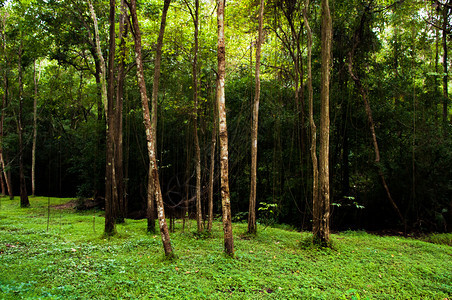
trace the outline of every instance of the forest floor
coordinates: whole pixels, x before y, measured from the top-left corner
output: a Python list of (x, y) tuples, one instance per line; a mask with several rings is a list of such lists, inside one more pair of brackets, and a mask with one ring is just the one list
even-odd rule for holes
[[(314, 248), (309, 241), (310, 233), (294, 231), (282, 228), (258, 227), (258, 236), (245, 236), (246, 224), (234, 224), (235, 259), (224, 256), (221, 223), (215, 223), (212, 235), (208, 237), (197, 237), (193, 232), (196, 228), (194, 222), (182, 233), (182, 222), (176, 222), (176, 232), (170, 235), (176, 258), (170, 260), (164, 259), (160, 236), (156, 234), (146, 234), (146, 220), (128, 220), (117, 227), (118, 234), (110, 238), (104, 238), (102, 212), (91, 211), (77, 212), (69, 206), (56, 209), (54, 205), (66, 204), (70, 199), (36, 197), (30, 198), (31, 208), (20, 209), (18, 197), (13, 200), (1, 197), (0, 210), (0, 299), (216, 299), (450, 299), (452, 295), (452, 247), (411, 238), (372, 235), (361, 231), (355, 232), (349, 231), (332, 234), (333, 248)], [(429, 241), (450, 244), (451, 235), (437, 235), (429, 236)], [(48, 211), (48, 200), (52, 204)]]

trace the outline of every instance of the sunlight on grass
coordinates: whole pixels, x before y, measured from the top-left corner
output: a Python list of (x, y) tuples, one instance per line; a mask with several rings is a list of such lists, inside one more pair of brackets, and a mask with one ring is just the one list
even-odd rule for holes
[(398, 237), (380, 237), (361, 232), (345, 232), (333, 235), (333, 249), (311, 247), (308, 241), (311, 234), (268, 227), (264, 230), (260, 229), (255, 237), (245, 235), (247, 224), (241, 223), (234, 224), (235, 259), (231, 259), (223, 254), (221, 223), (215, 223), (211, 237), (199, 237), (193, 234), (197, 224), (191, 222), (190, 229), (182, 233), (182, 223), (176, 220), (176, 232), (171, 234), (172, 243), (178, 258), (171, 260), (164, 259), (160, 234), (146, 234), (146, 220), (128, 220), (117, 227), (118, 235), (108, 238), (103, 237), (103, 219), (101, 211), (76, 212), (73, 208), (54, 207), (66, 203), (71, 199), (51, 198), (50, 218), (48, 218), (48, 197), (31, 197), (31, 209), (21, 209), (17, 198), (13, 200), (2, 198), (0, 214), (0, 290), (2, 299), (35, 298), (66, 299), (110, 299), (114, 298), (147, 299), (151, 298), (192, 299), (375, 299), (446, 299), (452, 294), (452, 250), (450, 246), (428, 243), (423, 241)]

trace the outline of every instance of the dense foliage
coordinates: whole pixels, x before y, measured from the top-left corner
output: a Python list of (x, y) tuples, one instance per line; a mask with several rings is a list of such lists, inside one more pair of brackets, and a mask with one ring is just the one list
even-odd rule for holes
[[(333, 25), (333, 55), (331, 97), (330, 173), (333, 229), (404, 227), (392, 208), (377, 171), (382, 169), (390, 190), (409, 228), (413, 230), (446, 231), (452, 228), (452, 142), (451, 109), (449, 104), (447, 66), (451, 63), (443, 58), (450, 44), (452, 10), (450, 1), (347, 0), (331, 2)], [(25, 149), (24, 153), (27, 184), (31, 185), (30, 180), (33, 121), (34, 69), (37, 77), (38, 132), (36, 164), (38, 195), (100, 197), (104, 194), (105, 160), (105, 121), (98, 82), (98, 59), (95, 51), (93, 22), (85, 0), (63, 1), (28, 0), (3, 2), (0, 10), (2, 43), (0, 65), (2, 79), (1, 92), (3, 98), (1, 147), (5, 161), (5, 173), (10, 172), (15, 195), (19, 189), (17, 120), (19, 87), (18, 80), (18, 49), (23, 48), (24, 105), (23, 116)], [(266, 3), (261, 75), (261, 100), (258, 141), (257, 199), (260, 222), (289, 223), (299, 228), (310, 228), (312, 215), (310, 141), (306, 88), (306, 39), (301, 14), (304, 3), (298, 0), (270, 0)], [(193, 27), (186, 1), (172, 1), (167, 21), (163, 52), (159, 99), (157, 144), (162, 190), (169, 215), (182, 217), (183, 199), (192, 199), (195, 193), (193, 130), (192, 67)], [(233, 216), (236, 220), (246, 219), (249, 198), (250, 168), (251, 105), (254, 93), (253, 56), (256, 37), (258, 1), (232, 1), (227, 1), (226, 18), (226, 103), (228, 111), (230, 185)], [(124, 114), (124, 171), (129, 217), (141, 217), (145, 215), (148, 160), (140, 100), (136, 79), (132, 38), (129, 31), (127, 39)], [(207, 187), (216, 75), (216, 22), (213, 1), (200, 2), (199, 83), (198, 128), (201, 150), (203, 188)], [(142, 31), (146, 81), (149, 89), (152, 85), (153, 65), (162, 1), (140, 1), (138, 8)], [(318, 122), (320, 75), (320, 1), (311, 1), (310, 20), (314, 35), (313, 70), (315, 118)], [(376, 166), (368, 121), (361, 93), (347, 70), (351, 52), (355, 72), (360, 78), (372, 109), (381, 158)], [(107, 57), (108, 45), (108, 3), (93, 1), (98, 18), (102, 51)], [(219, 194), (215, 193), (215, 212), (220, 213)], [(202, 189), (203, 204), (207, 198), (207, 189)], [(194, 213), (194, 204), (191, 200), (189, 213)]]

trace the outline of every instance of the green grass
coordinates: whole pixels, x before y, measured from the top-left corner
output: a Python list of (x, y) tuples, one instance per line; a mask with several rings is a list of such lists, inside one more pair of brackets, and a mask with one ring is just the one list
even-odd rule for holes
[[(246, 224), (234, 224), (235, 259), (231, 259), (223, 254), (222, 232), (220, 223), (215, 223), (211, 237), (198, 238), (190, 231), (181, 232), (182, 223), (176, 223), (176, 233), (171, 234), (172, 242), (177, 258), (170, 260), (164, 259), (160, 236), (145, 233), (146, 220), (126, 220), (125, 224), (117, 226), (118, 235), (107, 239), (103, 235), (103, 219), (100, 212), (91, 211), (78, 213), (70, 209), (51, 209), (49, 228), (47, 232), (47, 197), (30, 198), (32, 208), (20, 209), (18, 199), (13, 200), (1, 199), (0, 218), (0, 299), (147, 299), (151, 298), (184, 299), (426, 299), (441, 299), (450, 298), (452, 294), (452, 248), (447, 245), (440, 245), (418, 240), (398, 237), (380, 237), (361, 232), (345, 232), (332, 235), (333, 249), (321, 249), (311, 246), (307, 241), (311, 234), (268, 227), (264, 231), (262, 226), (256, 238), (244, 235)], [(64, 203), (69, 199), (50, 198), (52, 205)], [(192, 222), (190, 230), (194, 231), (197, 227)], [(93, 229), (93, 218), (95, 222), (95, 233)]]

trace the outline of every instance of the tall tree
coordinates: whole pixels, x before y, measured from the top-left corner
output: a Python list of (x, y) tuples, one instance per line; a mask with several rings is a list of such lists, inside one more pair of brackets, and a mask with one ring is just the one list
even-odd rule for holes
[(233, 256), (234, 252), (232, 228), (231, 207), (229, 185), (228, 162), (228, 138), (226, 118), (225, 93), (225, 46), (224, 23), (225, 0), (218, 0), (217, 5), (218, 42), (217, 48), (218, 72), (217, 102), (218, 104), (220, 148), (220, 166), (221, 188), (222, 210), (222, 215), (224, 235), (224, 243), (225, 251), (228, 255)]
[(5, 179), (6, 186), (10, 199), (14, 198), (12, 187), (10, 172), (10, 169), (7, 170), (7, 165), (8, 161), (6, 153), (4, 151), (3, 143), (4, 133), (5, 113), (8, 102), (9, 92), (9, 87), (8, 72), (10, 65), (7, 54), (6, 43), (7, 43), (6, 36), (6, 27), (8, 15), (6, 13), (1, 15), (2, 19), (1, 21), (2, 29), (1, 33), (2, 35), (2, 44), (3, 58), (6, 65), (3, 69), (3, 84), (2, 107), (0, 121), (0, 166), (2, 170), (3, 176)]
[(330, 198), (329, 171), (329, 133), (330, 129), (329, 110), (329, 89), (330, 75), (331, 55), (332, 25), (329, 4), (329, 0), (321, 0), (321, 81), (320, 98), (321, 103), (320, 118), (320, 134), (319, 165), (319, 197), (317, 203), (313, 203), (317, 214), (313, 216), (313, 232), (315, 241), (321, 244), (327, 244), (329, 240)]
[[(153, 85), (151, 107), (151, 114), (150, 118), (151, 124), (149, 128), (151, 132), (150, 133), (153, 138), (153, 142), (148, 145), (150, 158), (147, 200), (147, 213), (148, 225), (147, 227), (149, 232), (155, 232), (155, 221), (154, 217), (155, 213), (155, 203), (157, 203), (158, 217), (160, 230), (162, 233), (162, 228), (160, 210), (163, 210), (163, 201), (161, 197), (159, 178), (155, 178), (158, 174), (157, 169), (157, 165), (152, 162), (156, 161), (157, 145), (157, 119), (158, 95), (160, 79), (161, 62), (163, 42), (164, 35), (166, 24), (166, 20), (167, 14), (171, 0), (164, 0), (164, 5), (162, 13), (159, 33), (157, 41), (155, 58), (154, 63), (154, 70)], [(135, 32), (135, 43), (137, 42), (137, 32)], [(158, 187), (156, 186), (156, 182), (158, 182)], [(134, 31), (135, 29), (135, 25), (133, 25)], [(138, 20), (137, 22), (137, 29), (138, 27)], [(144, 89), (145, 87), (144, 82), (143, 81)], [(141, 38), (140, 40), (140, 46), (141, 44)], [(169, 233), (168, 235), (168, 241), (169, 239)], [(137, 46), (135, 45), (135, 50)], [(159, 203), (161, 201), (161, 206)]]
[(38, 80), (36, 74), (36, 60), (34, 60), (33, 65), (33, 74), (34, 88), (33, 109), (33, 131), (32, 152), (32, 165), (31, 169), (32, 175), (31, 173), (32, 185), (32, 195), (35, 196), (36, 188), (35, 170), (36, 162), (36, 154), (37, 132), (37, 109), (38, 87)]
[[(315, 204), (319, 202), (318, 169), (318, 162), (316, 150), (317, 140), (316, 136), (317, 132), (316, 125), (314, 119), (313, 89), (312, 80), (312, 32), (310, 27), (308, 18), (309, 0), (305, 0), (305, 6), (303, 9), (303, 14), (304, 24), (306, 28), (307, 36), (307, 87), (308, 91), (309, 113), (309, 119), (311, 135), (311, 148), (310, 148), (312, 164), (313, 179), (312, 184), (312, 189), (313, 215), (316, 220), (320, 217), (319, 212), (319, 205)], [(319, 232), (319, 222), (313, 222), (313, 232)]]
[(258, 127), (259, 104), (260, 98), (260, 72), (261, 50), (261, 46), (263, 42), (263, 24), (264, 4), (264, 0), (260, 0), (259, 17), (258, 38), (256, 48), (255, 84), (255, 93), (253, 107), (251, 138), (251, 176), (250, 197), (249, 204), (248, 227), (248, 233), (256, 234), (257, 230), (256, 221), (256, 187), (257, 155)]
[(128, 33), (128, 29), (126, 21), (128, 17), (126, 7), (124, 0), (121, 0), (121, 13), (119, 19), (119, 58), (118, 69), (117, 84), (115, 108), (115, 159), (114, 157), (115, 165), (115, 173), (118, 203), (117, 221), (123, 223), (127, 213), (127, 203), (125, 195), (124, 173), (123, 152), (123, 114), (124, 92), (124, 87), (126, 72), (125, 73), (126, 45), (126, 38)]
[(116, 45), (115, 26), (116, 0), (109, 0), (109, 48), (108, 63), (107, 102), (106, 121), (107, 125), (106, 132), (106, 171), (105, 194), (105, 232), (108, 234), (115, 234), (115, 225), (118, 212), (118, 193), (116, 175), (116, 163), (115, 158), (117, 135), (116, 131), (117, 127), (116, 124), (115, 99), (115, 81), (114, 66)]
[(194, 29), (194, 43), (193, 50), (192, 73), (192, 78), (193, 100), (194, 104), (193, 119), (193, 132), (194, 136), (195, 158), (196, 180), (196, 211), (197, 231), (202, 233), (203, 229), (202, 203), (201, 202), (201, 153), (198, 132), (198, 106), (199, 100), (198, 85), (198, 49), (199, 37), (198, 39), (199, 31), (199, 0), (195, 0), (193, 9), (187, 0), (185, 2), (188, 8), (193, 21)]
[[(213, 221), (213, 205), (214, 183), (215, 179), (214, 175), (215, 165), (215, 154), (217, 138), (218, 124), (217, 118), (218, 106), (216, 93), (212, 104), (213, 116), (213, 123), (211, 137), (211, 146), (210, 151), (211, 155), (210, 160), (209, 175), (208, 198), (208, 220), (207, 231), (211, 233)], [(218, 77), (216, 83), (216, 91), (218, 88)]]
[(152, 108), (152, 123), (149, 109), (147, 92), (145, 84), (143, 62), (142, 55), (141, 36), (138, 20), (136, 6), (136, 0), (131, 0), (129, 8), (131, 15), (134, 38), (135, 54), (137, 69), (137, 79), (142, 102), (143, 115), (146, 132), (147, 148), (150, 162), (150, 166), (154, 195), (157, 206), (159, 224), (164, 250), (166, 256), (172, 256), (173, 252), (170, 240), (167, 223), (165, 218), (164, 205), (160, 186), (156, 156), (156, 151), (155, 143), (156, 139), (157, 105), (158, 85), (154, 84), (159, 81), (161, 57), (164, 31), (165, 31), (166, 17), (171, 0), (164, 0), (164, 6), (163, 8), (155, 61), (155, 65)]
[(95, 35), (94, 33), (95, 48), (97, 59), (96, 61), (99, 61), (99, 79), (101, 95), (101, 101), (104, 107), (105, 113), (108, 111), (107, 102), (107, 83), (106, 74), (107, 72), (105, 60), (103, 56), (100, 44), (99, 29), (98, 25), (97, 16), (91, 1), (88, 1), (91, 16), (93, 20)]
[(22, 66), (23, 48), (22, 35), (21, 37), (18, 54), (18, 71), (19, 93), (19, 109), (17, 119), (18, 124), (19, 148), (19, 159), (20, 195), (20, 207), (29, 207), (30, 205), (27, 192), (24, 170), (24, 162), (23, 157), (24, 151), (23, 134), (24, 130), (23, 125), (23, 76)]
[[(115, 0), (110, 0), (109, 21), (109, 61), (108, 70), (101, 50), (97, 16), (91, 1), (88, 1), (89, 6), (94, 25), (96, 50), (97, 56), (100, 62), (100, 77), (102, 102), (104, 106), (107, 126), (106, 131), (106, 163), (105, 186), (105, 234), (110, 235), (115, 234), (116, 215), (117, 209), (117, 193), (115, 173), (115, 157), (114, 153), (115, 133), (114, 96), (114, 67), (115, 45)], [(108, 82), (107, 79), (107, 70), (108, 72)]]

